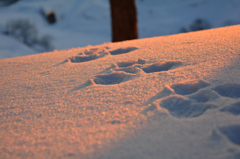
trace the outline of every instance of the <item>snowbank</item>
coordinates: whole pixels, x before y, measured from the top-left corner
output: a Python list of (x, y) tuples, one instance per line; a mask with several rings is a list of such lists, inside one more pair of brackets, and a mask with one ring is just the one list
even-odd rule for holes
[(8, 59), (0, 60), (1, 71), (0, 78), (0, 120), (1, 124), (0, 139), (0, 158), (186, 158), (219, 158), (226, 159), (240, 157), (240, 110), (240, 72), (239, 49), (240, 37), (240, 25), (228, 27), (189, 33), (121, 42), (117, 43), (106, 43), (101, 45), (57, 51)]

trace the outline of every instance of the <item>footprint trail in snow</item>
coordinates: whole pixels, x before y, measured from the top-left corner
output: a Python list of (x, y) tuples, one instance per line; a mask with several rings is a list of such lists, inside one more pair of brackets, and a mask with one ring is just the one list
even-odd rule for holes
[(72, 63), (78, 63), (90, 61), (95, 60), (99, 58), (101, 58), (108, 55), (117, 55), (129, 53), (132, 51), (139, 49), (135, 47), (130, 47), (122, 48), (110, 51), (108, 47), (104, 47), (106, 48), (93, 48), (88, 50), (82, 51), (84, 52), (79, 53), (79, 55), (68, 58)]
[(105, 57), (103, 56), (109, 55), (109, 53), (106, 48), (101, 49), (103, 48), (97, 49), (98, 48), (94, 49), (86, 50), (81, 53), (77, 56), (74, 56), (69, 58), (72, 63), (78, 63), (90, 61), (100, 58)]
[[(228, 83), (212, 87), (211, 84), (206, 81), (197, 78), (196, 80), (186, 81), (165, 86), (163, 90), (158, 93), (142, 105), (149, 105), (141, 112), (144, 114), (158, 109), (158, 107), (162, 108), (168, 111), (169, 115), (175, 118), (184, 119), (201, 117), (207, 110), (213, 109), (223, 113), (226, 113), (230, 115), (236, 116), (240, 115), (240, 84)], [(182, 61), (164, 61), (151, 63), (140, 58), (126, 61), (120, 61), (96, 75), (83, 84), (71, 90), (74, 91), (93, 85), (116, 85), (133, 79), (141, 72), (147, 73), (146, 74), (172, 70), (182, 65)], [(137, 49), (134, 47), (129, 47), (127, 48), (120, 48), (112, 51), (108, 51), (108, 48), (86, 50), (80, 55), (69, 58), (72, 63), (80, 63), (98, 59), (108, 55), (119, 55), (129, 53)], [(240, 140), (239, 136), (240, 130), (240, 125), (231, 125), (233, 126), (219, 127), (218, 129), (229, 141), (236, 145), (240, 145)], [(233, 102), (226, 102), (231, 104), (219, 106), (217, 101), (222, 99), (226, 100), (230, 100)], [(159, 101), (157, 106), (154, 103), (155, 101)]]
[[(145, 60), (139, 59), (137, 60), (133, 60), (120, 62), (115, 66), (114, 64), (113, 68), (109, 68), (106, 70), (90, 79), (86, 82), (70, 91), (69, 92), (75, 91), (95, 84), (100, 85), (114, 85), (119, 84), (123, 82), (125, 82), (134, 78), (136, 71), (135, 67), (131, 67), (136, 64), (140, 64), (140, 65), (145, 63)], [(107, 55), (119, 55), (129, 53), (133, 51), (139, 49), (135, 47), (130, 47), (120, 48), (115, 50), (109, 51), (109, 50), (108, 46), (104, 48), (97, 48), (86, 50), (78, 55), (79, 56), (70, 57), (69, 60), (73, 63), (77, 63), (86, 62), (98, 59), (103, 57)], [(119, 68), (114, 68), (117, 67)]]
[[(165, 88), (147, 101), (144, 105), (150, 105), (142, 112), (155, 111), (158, 106), (152, 103), (159, 100), (159, 107), (163, 108), (167, 110), (171, 116), (179, 119), (196, 118), (201, 116), (210, 109), (213, 109), (219, 112), (226, 113), (235, 117), (239, 117), (240, 113), (240, 85), (235, 83), (229, 83), (218, 85), (214, 87), (211, 87), (211, 84), (203, 80), (194, 80), (188, 81), (173, 84), (169, 86), (165, 86)], [(219, 127), (218, 129), (220, 133), (225, 136), (232, 143), (236, 145), (240, 146), (240, 124), (238, 125), (234, 125)], [(219, 104), (222, 100), (227, 101), (222, 104)], [(216, 138), (215, 134), (215, 140), (221, 140), (220, 138)]]

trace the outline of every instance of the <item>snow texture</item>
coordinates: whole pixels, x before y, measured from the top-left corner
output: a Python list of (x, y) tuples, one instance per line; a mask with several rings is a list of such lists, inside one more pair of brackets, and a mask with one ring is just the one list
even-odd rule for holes
[(192, 100), (185, 98), (184, 97), (175, 95), (176, 96), (171, 96), (164, 99), (162, 101), (160, 105), (162, 107), (167, 109), (172, 116), (179, 118), (186, 118), (197, 117), (203, 114), (207, 109), (214, 108), (214, 106), (209, 104), (198, 103)]
[(208, 86), (208, 83), (204, 81), (200, 80), (196, 80), (194, 81), (188, 81), (181, 83), (177, 83), (172, 85), (171, 88), (175, 90), (174, 91), (178, 94), (185, 95), (194, 93), (200, 89), (205, 87)]
[(114, 73), (105, 75), (98, 75), (94, 77), (94, 82), (97, 84), (109, 85), (114, 84), (118, 84), (123, 82), (129, 79), (129, 78), (133, 75), (122, 72), (116, 72), (118, 73)]
[(220, 94), (221, 95), (226, 97), (235, 98), (240, 98), (240, 84), (232, 83), (229, 83), (225, 84), (216, 86), (213, 90)]
[(159, 72), (163, 71), (167, 71), (172, 68), (176, 65), (182, 63), (179, 61), (168, 61), (164, 62), (158, 62), (151, 65), (147, 67), (143, 68), (143, 71), (147, 73)]
[(240, 155), (240, 81), (240, 53), (240, 25), (189, 33), (112, 43), (105, 43), (100, 45), (64, 50), (56, 50), (52, 52), (0, 60), (0, 121), (1, 125), (0, 138), (0, 158), (79, 158), (83, 159), (128, 158), (169, 158), (200, 159), (205, 158), (238, 159)]
[(240, 135), (239, 137), (240, 131), (240, 125), (229, 125), (231, 126), (227, 126), (219, 128), (219, 129), (231, 142), (235, 144), (240, 145)]
[(221, 109), (222, 112), (228, 112), (234, 115), (240, 115), (240, 102), (235, 102), (237, 103), (234, 103), (228, 106)]

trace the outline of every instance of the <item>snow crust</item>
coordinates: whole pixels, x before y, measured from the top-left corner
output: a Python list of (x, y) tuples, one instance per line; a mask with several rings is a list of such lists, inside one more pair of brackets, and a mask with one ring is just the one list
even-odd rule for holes
[(240, 46), (240, 25), (189, 33), (127, 41), (116, 43), (106, 43), (99, 45), (70, 49), (0, 60), (0, 121), (1, 125), (0, 138), (0, 158), (96, 158), (100, 159), (111, 158), (171, 158), (200, 159), (205, 158), (238, 159), (240, 155), (240, 80)]

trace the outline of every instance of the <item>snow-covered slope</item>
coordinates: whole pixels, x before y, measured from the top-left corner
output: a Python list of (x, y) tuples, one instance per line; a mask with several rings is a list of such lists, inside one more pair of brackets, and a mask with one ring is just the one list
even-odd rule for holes
[(0, 34), (1, 43), (0, 44), (1, 51), (0, 55), (0, 59), (2, 59), (8, 57), (8, 58), (15, 57), (20, 55), (22, 56), (31, 54), (35, 54), (37, 53), (33, 50), (22, 44), (22, 43), (15, 39), (10, 37), (6, 36)]
[(157, 158), (181, 158), (188, 159), (197, 158), (240, 159), (240, 81), (240, 50), (239, 46), (240, 40), (240, 25), (228, 27), (175, 35), (135, 40), (116, 43), (107, 43), (100, 45), (51, 52), (8, 59), (0, 60), (0, 121), (1, 125), (0, 138), (0, 158)]
[[(0, 32), (10, 20), (25, 19), (36, 26), (39, 36), (40, 37), (46, 34), (52, 36), (53, 40), (52, 43), (55, 49), (67, 49), (75, 47), (83, 47), (83, 46), (100, 44), (111, 41), (110, 11), (109, 6), (109, 0), (68, 0), (67, 2), (64, 0), (22, 0), (8, 7), (0, 7)], [(143, 38), (164, 35), (175, 34), (185, 30), (191, 31), (190, 26), (195, 23), (197, 19), (202, 20), (203, 24), (207, 23), (210, 27), (215, 28), (240, 23), (239, 17), (240, 13), (240, 0), (136, 0), (138, 13), (139, 31), (139, 37)], [(40, 8), (47, 12), (53, 10), (55, 11), (57, 18), (57, 23), (53, 25), (49, 25), (40, 14)], [(3, 47), (0, 47), (0, 58), (6, 58), (24, 55), (19, 52), (9, 48), (9, 54), (2, 53)], [(20, 44), (10, 43), (13, 48), (22, 47)], [(5, 38), (0, 37), (0, 43), (3, 43)], [(24, 52), (26, 53), (33, 54), (31, 52)]]

